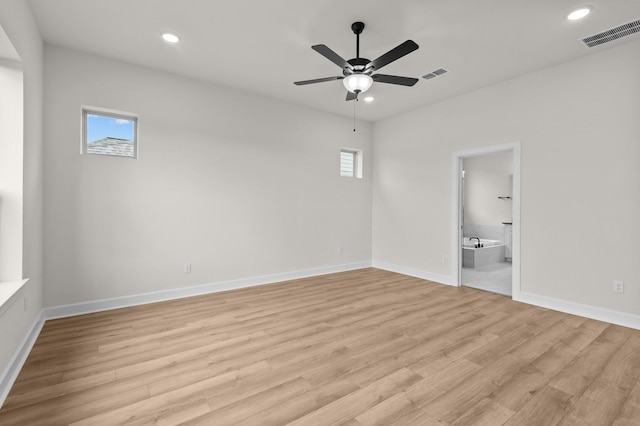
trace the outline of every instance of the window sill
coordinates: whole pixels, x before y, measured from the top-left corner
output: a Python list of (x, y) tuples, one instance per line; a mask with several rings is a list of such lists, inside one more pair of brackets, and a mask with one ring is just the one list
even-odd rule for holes
[(0, 282), (0, 316), (17, 300), (20, 295), (23, 288), (28, 279), (22, 279), (24, 280), (12, 281)]

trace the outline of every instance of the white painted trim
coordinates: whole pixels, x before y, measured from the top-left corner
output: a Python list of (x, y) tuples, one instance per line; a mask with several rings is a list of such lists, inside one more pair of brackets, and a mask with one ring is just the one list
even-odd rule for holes
[(120, 308), (140, 305), (195, 296), (285, 281), (365, 268), (373, 266), (370, 261), (331, 266), (249, 278), (213, 283), (183, 288), (179, 288), (121, 297), (79, 303), (47, 308), (43, 310), (44, 319), (53, 319), (85, 314)]
[(521, 143), (517, 141), (511, 143), (452, 152), (452, 210), (451, 253), (452, 281), (450, 285), (461, 286), (459, 273), (461, 264), (460, 241), (461, 215), (460, 211), (461, 187), (461, 172), (462, 160), (466, 158), (508, 151), (513, 151), (513, 188), (512, 201), (513, 205), (512, 258), (512, 296), (514, 300), (521, 295), (521, 277), (520, 273), (521, 265), (520, 234), (521, 202)]
[(0, 318), (18, 299), (21, 294), (22, 296), (22, 290), (29, 279), (28, 278), (20, 280), (0, 282)]
[[(518, 292), (518, 294), (513, 296), (513, 300), (541, 307), (587, 318), (619, 325), (640, 330), (640, 316), (582, 304), (578, 303), (525, 292)], [(372, 266), (375, 268), (390, 271), (431, 281), (441, 284), (456, 286), (454, 277), (437, 274), (431, 272), (384, 262), (374, 261)]]
[(461, 249), (460, 244), (462, 216), (461, 209), (462, 175), (462, 160), (463, 156), (458, 152), (454, 152), (452, 156), (452, 188), (453, 192), (452, 199), (452, 212), (453, 216), (451, 234), (451, 255), (450, 255), (452, 271), (453, 282), (450, 284), (459, 288), (461, 279)]
[(377, 261), (373, 261), (373, 267), (384, 270), (427, 280), (446, 285), (455, 285), (451, 276), (436, 274), (431, 272), (413, 268)]
[(2, 407), (15, 381), (34, 345), (44, 324), (43, 312), (42, 310), (36, 318), (29, 332), (24, 338), (21, 344), (0, 376), (0, 408)]
[(521, 146), (520, 142), (515, 142), (512, 147), (513, 151), (513, 190), (512, 199), (513, 207), (512, 246), (512, 298), (520, 297), (521, 291), (521, 201)]
[(513, 298), (513, 300), (545, 308), (596, 320), (623, 326), (640, 330), (640, 316), (593, 306), (578, 303), (525, 292), (520, 292), (519, 296)]

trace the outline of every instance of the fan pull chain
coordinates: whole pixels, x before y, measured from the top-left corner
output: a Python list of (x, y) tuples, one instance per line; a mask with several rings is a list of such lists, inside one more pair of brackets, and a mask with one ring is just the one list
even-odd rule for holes
[(357, 97), (353, 104), (353, 131), (356, 132), (356, 120), (355, 116), (356, 112), (356, 107)]

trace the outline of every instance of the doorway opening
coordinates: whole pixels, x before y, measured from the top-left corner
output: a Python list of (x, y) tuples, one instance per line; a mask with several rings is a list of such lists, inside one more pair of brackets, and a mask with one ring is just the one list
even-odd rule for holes
[(520, 252), (519, 248), (520, 234), (520, 143), (508, 144), (456, 152), (453, 154), (454, 221), (452, 248), (454, 285), (471, 287), (517, 298), (520, 292)]

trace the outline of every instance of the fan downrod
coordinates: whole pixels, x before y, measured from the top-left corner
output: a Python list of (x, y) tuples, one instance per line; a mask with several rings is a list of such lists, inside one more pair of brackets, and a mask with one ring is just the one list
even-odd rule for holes
[(360, 59), (359, 48), (359, 36), (362, 32), (364, 29), (365, 25), (363, 22), (357, 21), (359, 22), (354, 22), (351, 27), (353, 32), (356, 36), (356, 59)]

